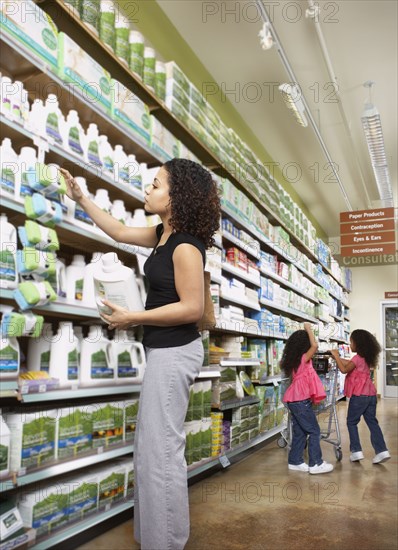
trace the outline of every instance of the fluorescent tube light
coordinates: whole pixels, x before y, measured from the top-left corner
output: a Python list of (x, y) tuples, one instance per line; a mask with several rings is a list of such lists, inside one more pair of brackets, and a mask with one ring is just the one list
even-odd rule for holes
[(308, 126), (308, 121), (305, 114), (305, 107), (303, 102), (301, 98), (301, 93), (298, 87), (295, 85), (285, 83), (279, 86), (279, 91), (280, 91), (285, 102), (287, 107), (292, 111), (297, 121), (301, 126), (306, 127)]

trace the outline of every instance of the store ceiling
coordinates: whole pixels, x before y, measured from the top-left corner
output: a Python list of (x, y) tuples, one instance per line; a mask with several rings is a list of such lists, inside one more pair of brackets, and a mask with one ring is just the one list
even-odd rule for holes
[[(369, 92), (362, 86), (365, 81), (374, 80), (372, 99), (380, 112), (394, 197), (394, 205), (398, 205), (397, 176), (397, 2), (388, 0), (348, 0), (320, 1), (320, 21), (330, 59), (338, 84), (339, 104), (327, 70), (313, 20), (306, 18), (307, 0), (264, 1), (279, 39), (335, 165), (353, 210), (380, 207), (381, 203), (373, 174), (360, 119)], [(263, 24), (255, 1), (243, 0), (238, 1), (158, 0), (158, 4), (221, 88), (225, 91), (227, 97), (275, 162), (279, 163), (285, 176), (329, 237), (337, 236), (339, 232), (339, 213), (349, 209), (311, 126), (304, 128), (298, 125), (284, 103), (276, 87), (274, 97), (270, 93), (273, 85), (291, 81), (275, 47), (266, 51), (262, 50), (258, 34)]]

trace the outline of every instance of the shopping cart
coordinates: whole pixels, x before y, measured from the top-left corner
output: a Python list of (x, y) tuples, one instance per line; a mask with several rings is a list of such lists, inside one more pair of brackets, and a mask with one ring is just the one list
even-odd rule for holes
[[(326, 393), (326, 398), (320, 403), (312, 406), (315, 413), (319, 418), (318, 421), (321, 428), (321, 440), (333, 445), (336, 458), (338, 461), (342, 461), (341, 437), (337, 413), (338, 381), (338, 369), (335, 361), (329, 352), (315, 354), (312, 360), (313, 366), (323, 383)], [(286, 428), (282, 431), (277, 443), (280, 448), (290, 447), (292, 439), (292, 427), (291, 414), (286, 404), (285, 405), (288, 414)], [(285, 379), (281, 381), (281, 395), (283, 396), (290, 383), (290, 379)]]

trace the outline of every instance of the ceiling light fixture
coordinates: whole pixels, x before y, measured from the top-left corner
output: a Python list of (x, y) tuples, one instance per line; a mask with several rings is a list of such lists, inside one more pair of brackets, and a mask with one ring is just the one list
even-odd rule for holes
[(363, 128), (373, 169), (376, 182), (380, 197), (384, 207), (394, 207), (393, 197), (383, 135), (380, 115), (377, 109), (373, 104), (371, 100), (371, 90), (374, 82), (368, 80), (363, 86), (369, 89), (369, 102), (365, 104), (365, 108), (361, 118)]
[(274, 44), (274, 40), (272, 34), (270, 26), (270, 24), (265, 22), (263, 26), (258, 35), (260, 38), (260, 42), (263, 50), (267, 50), (271, 48)]
[(296, 84), (292, 84), (284, 83), (278, 88), (281, 93), (282, 97), (285, 102), (287, 107), (291, 110), (296, 120), (301, 126), (306, 127), (308, 126), (308, 121), (305, 114), (305, 107), (301, 98), (301, 92), (299, 88)]

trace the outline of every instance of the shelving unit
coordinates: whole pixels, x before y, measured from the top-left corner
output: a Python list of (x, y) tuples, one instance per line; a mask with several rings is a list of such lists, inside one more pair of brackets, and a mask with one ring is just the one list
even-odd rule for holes
[[(285, 227), (279, 216), (259, 200), (189, 129), (185, 127), (157, 97), (69, 10), (61, 0), (36, 1), (53, 19), (59, 30), (65, 32), (118, 80), (148, 105), (150, 112), (206, 165), (218, 175), (227, 178), (240, 190), (245, 192), (271, 223)], [(107, 135), (112, 145), (119, 144), (136, 155), (137, 159), (150, 167), (160, 165), (165, 159), (156, 154), (144, 141), (133, 135), (112, 119), (93, 102), (89, 101), (77, 87), (71, 87), (48, 69), (46, 65), (20, 44), (3, 32), (0, 41), (3, 53), (0, 67), (17, 79), (33, 79), (35, 84), (35, 97), (45, 98), (46, 85), (52, 82), (64, 93), (59, 105), (64, 113), (73, 108), (78, 111), (81, 123), (86, 128), (91, 121), (97, 123), (102, 133)], [(108, 190), (113, 199), (122, 199), (131, 210), (143, 207), (143, 194), (136, 190), (120, 184), (54, 143), (38, 137), (16, 122), (0, 115), (1, 130), (18, 148), (27, 145), (36, 145), (45, 155), (45, 161), (59, 164), (69, 169), (76, 176), (82, 176)], [(120, 259), (127, 264), (134, 262), (136, 254), (148, 255), (146, 250), (116, 243), (99, 230), (84, 223), (74, 223), (66, 218), (56, 228), (61, 244), (71, 250), (89, 252), (117, 250)], [(22, 406), (27, 406), (62, 402), (73, 403), (85, 399), (137, 395), (141, 389), (141, 385), (133, 385), (89, 388), (82, 387), (19, 395), (16, 382), (2, 383), (0, 397), (21, 398)], [(49, 465), (36, 471), (29, 471), (16, 477), (16, 484), (10, 479), (0, 481), (0, 492), (15, 491), (20, 487), (123, 456), (132, 455), (134, 447), (131, 443), (102, 452), (88, 454), (77, 459)], [(243, 242), (227, 231), (222, 230), (222, 239), (215, 244), (221, 249), (224, 241), (235, 245), (253, 259), (260, 259), (260, 250), (269, 251), (288, 263), (294, 263), (300, 272), (311, 281), (320, 286), (320, 282), (285, 250), (261, 234), (249, 220), (244, 218), (223, 200), (222, 205), (223, 214), (251, 235), (259, 244), (259, 248)], [(133, 501), (118, 504), (58, 531), (49, 537), (36, 543), (33, 550), (50, 548), (121, 513), (133, 510)], [(219, 295), (223, 303), (235, 304), (248, 311), (261, 311), (262, 305), (278, 313), (284, 313), (294, 320), (316, 322), (320, 319), (297, 310), (281, 306), (274, 302), (262, 299), (255, 301), (222, 290)], [(34, 311), (51, 318), (73, 319), (85, 323), (91, 320), (100, 321), (97, 310), (59, 300), (51, 305), (36, 307)], [(305, 291), (273, 272), (260, 268), (258, 277), (224, 262), (221, 266), (221, 272), (237, 278), (256, 288), (260, 288), (260, 275), (270, 278), (279, 284), (316, 304), (323, 301), (307, 295)], [(254, 320), (249, 326), (220, 320), (215, 333), (243, 335), (266, 339), (286, 340), (287, 334), (260, 331)], [(25, 219), (23, 203), (5, 195), (1, 201), (1, 209), (7, 214), (14, 225), (21, 225)], [(280, 425), (228, 451), (224, 456), (231, 458), (280, 433), (284, 426)], [(218, 410), (223, 411), (260, 402), (256, 396), (222, 402)], [(189, 467), (187, 476), (192, 477), (220, 463), (221, 457), (215, 457)], [(312, 261), (318, 262), (317, 256), (290, 230), (286, 229), (294, 246)], [(219, 367), (212, 365), (202, 369), (197, 380), (220, 378)], [(258, 360), (221, 360), (219, 366), (258, 366)], [(13, 303), (13, 291), (0, 289), (1, 298), (7, 303)], [(272, 384), (280, 381), (280, 375), (264, 378), (260, 384)], [(212, 281), (221, 284), (222, 280), (219, 276), (212, 276)], [(322, 266), (323, 271), (337, 280), (329, 269)], [(332, 291), (329, 296), (339, 299)]]

